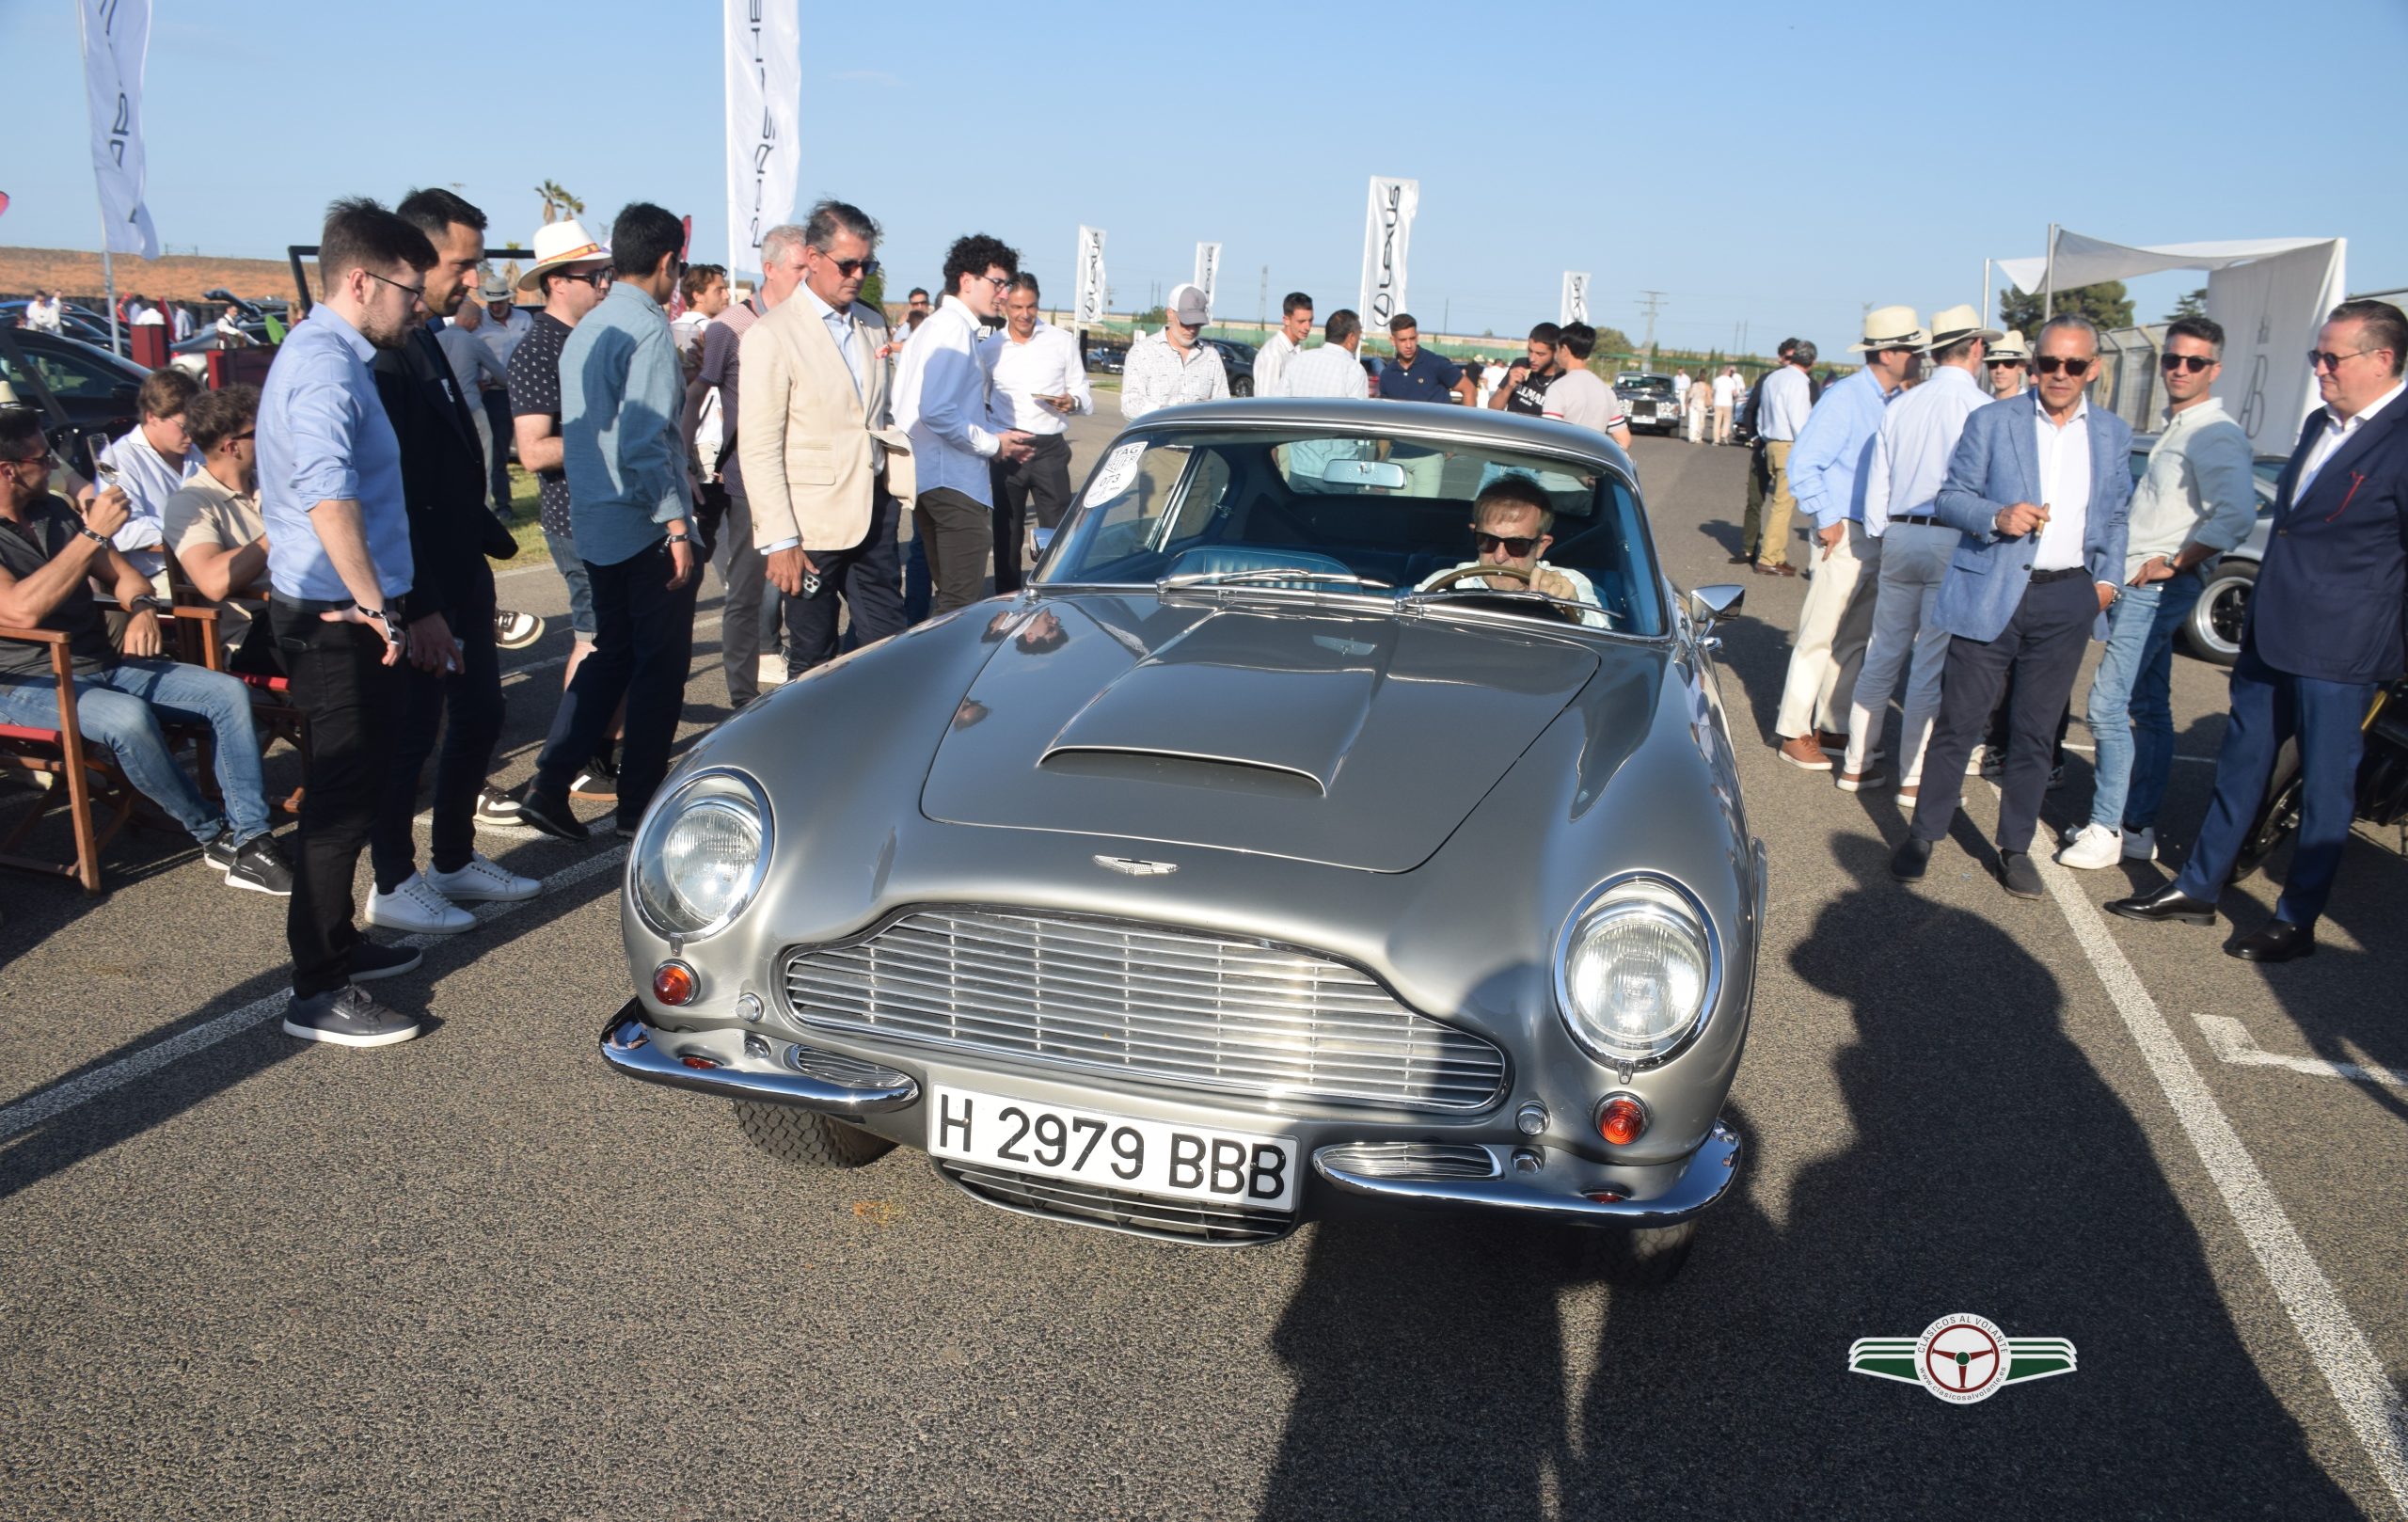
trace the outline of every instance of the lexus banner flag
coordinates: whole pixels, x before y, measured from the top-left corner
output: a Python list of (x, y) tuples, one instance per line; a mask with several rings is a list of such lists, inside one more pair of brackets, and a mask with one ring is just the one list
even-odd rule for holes
[(1370, 199), (1358, 310), (1367, 332), (1386, 334), (1391, 319), (1404, 309), (1407, 254), (1411, 223), (1418, 210), (1418, 181), (1372, 176), (1370, 184)]
[(769, 229), (791, 219), (799, 176), (800, 28), (797, 0), (725, 0), (725, 66), (727, 182), (731, 272), (762, 272), (761, 241)]
[(1081, 225), (1079, 229), (1074, 309), (1074, 325), (1083, 329), (1099, 325), (1104, 317), (1108, 291), (1103, 262), (1104, 230)]
[(159, 257), (161, 246), (144, 199), (145, 162), (140, 119), (151, 8), (149, 0), (81, 0), (78, 7), (93, 160), (108, 251), (135, 253), (147, 259)]
[(1589, 323), (1588, 288), (1591, 276), (1586, 272), (1568, 272), (1563, 273), (1559, 322), (1563, 325)]
[(1222, 246), (1220, 243), (1200, 243), (1196, 246), (1195, 283), (1204, 293), (1208, 312), (1215, 308), (1216, 284)]

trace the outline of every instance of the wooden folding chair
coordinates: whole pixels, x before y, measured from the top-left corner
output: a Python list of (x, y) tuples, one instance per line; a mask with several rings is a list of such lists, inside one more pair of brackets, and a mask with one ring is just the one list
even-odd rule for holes
[[(195, 587), (172, 553), (165, 558), (171, 596), (180, 616), (188, 609), (210, 612), (209, 622), (178, 620), (176, 658), (215, 672), (228, 672), (227, 658), (216, 610), (223, 605), (211, 602)], [(233, 672), (250, 692), (254, 719), (263, 752), (281, 737), (306, 757), (308, 751), (306, 714), (290, 701), (290, 679), (281, 674)], [(256, 620), (269, 617), (265, 600), (237, 596), (225, 601), (241, 606)], [(297, 816), (304, 789), (296, 787), (288, 797), (272, 801), (274, 809)]]
[[(141, 814), (148, 801), (128, 781), (106, 748), (92, 745), (81, 735), (69, 636), (58, 631), (0, 626), (0, 638), (46, 646), (60, 715), (59, 727), (52, 729), (0, 723), (0, 770), (50, 780), (32, 809), (0, 836), (0, 865), (69, 878), (92, 896), (101, 893), (100, 854), (127, 822), (152, 823)], [(17, 853), (17, 848), (47, 816), (63, 806), (69, 810), (75, 848), (73, 861), (65, 863)], [(184, 632), (184, 620), (204, 625), (203, 637), (214, 640), (215, 609), (178, 609), (177, 634)], [(208, 730), (200, 729), (202, 772), (207, 774)], [(169, 725), (170, 736), (186, 733), (188, 726)]]

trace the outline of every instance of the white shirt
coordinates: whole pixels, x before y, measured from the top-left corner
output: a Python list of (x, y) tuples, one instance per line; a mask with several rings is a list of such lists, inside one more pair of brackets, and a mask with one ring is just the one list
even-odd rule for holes
[(1616, 427), (1626, 426), (1626, 417), (1614, 390), (1592, 372), (1581, 365), (1560, 375), (1546, 388), (1544, 416), (1606, 433)]
[(1813, 404), (1811, 387), (1805, 372), (1794, 365), (1782, 364), (1765, 378), (1759, 395), (1757, 434), (1767, 440), (1794, 442), (1805, 422)]
[(988, 372), (994, 413), (1009, 426), (1038, 436), (1061, 435), (1067, 431), (1066, 416), (1036, 401), (1038, 396), (1070, 396), (1072, 415), (1089, 415), (1095, 410), (1092, 396), (1074, 334), (1038, 319), (1027, 341), (1015, 341), (1008, 328), (979, 345), (977, 352)]
[(507, 387), (507, 370), (488, 347), (477, 340), (482, 327), (472, 332), (449, 322), (435, 333), (436, 341), (452, 373), (461, 396), (473, 416), (482, 414), (479, 380), (481, 373), (499, 386)]
[(489, 305), (484, 319), (473, 335), (491, 348), (506, 371), (512, 353), (531, 326), (531, 316), (514, 308), (506, 321), (493, 317)]
[(118, 483), (129, 499), (130, 520), (113, 535), (113, 542), (145, 577), (155, 577), (163, 566), (164, 508), (168, 499), (203, 468), (199, 453), (188, 450), (182, 462), (169, 462), (152, 447), (138, 425), (103, 450), (100, 459), (118, 472)]
[(1729, 408), (1733, 405), (1737, 388), (1737, 382), (1735, 376), (1726, 373), (1715, 375), (1712, 382), (1712, 404), (1718, 409)]
[(1293, 361), (1303, 352), (1300, 346), (1290, 340), (1283, 328), (1275, 332), (1258, 349), (1253, 374), (1255, 395), (1259, 397), (1287, 395), (1281, 388), (1283, 380)]
[[(1599, 605), (1593, 583), (1582, 572), (1541, 560), (1536, 563), (1535, 569), (1560, 576), (1572, 586), (1574, 599), (1599, 610), (1583, 612), (1578, 617), (1585, 626), (1603, 627), (1608, 623)], [(1527, 581), (1509, 577), (1497, 577), (1491, 579), (1471, 579), (1454, 583), (1459, 586), (1477, 584), (1484, 588), (1511, 592), (1535, 589), (1535, 580)], [(1455, 572), (1472, 569), (1485, 563), (1475, 559), (1434, 572), (1416, 590), (1427, 590), (1433, 582)]]
[(1229, 394), (1220, 351), (1199, 340), (1187, 351), (1175, 350), (1164, 334), (1158, 333), (1133, 343), (1123, 366), (1121, 409), (1125, 419), (1134, 420), (1166, 406), (1227, 398)]
[(2188, 542), (2220, 553), (2240, 545), (2255, 528), (2257, 501), (2250, 440), (2216, 398), (2209, 397), (2166, 417), (2164, 429), (2149, 452), (2147, 466), (2135, 487), (2129, 510), (2126, 579), (2152, 558), (2174, 559)]
[(152, 306), (142, 309), (132, 320), (132, 325), (166, 325), (166, 320), (159, 308)]
[(39, 331), (59, 333), (62, 327), (61, 304), (55, 296), (47, 301), (36, 300), (28, 304), (25, 320), (27, 327)]
[(2036, 388), (2031, 393), (2038, 454), (2040, 500), (2051, 517), (2040, 531), (2032, 568), (2043, 571), (2080, 567), (2085, 563), (2086, 515), (2091, 494), (2091, 468), (2086, 396), (2079, 400), (2071, 420), (2061, 429), (2050, 419)]
[(192, 338), (195, 329), (192, 316), (187, 309), (180, 306), (173, 311), (172, 327), (175, 337), (179, 341)]
[(1276, 394), (1301, 398), (1343, 398), (1369, 399), (1369, 377), (1354, 352), (1343, 344), (1326, 344), (1298, 353), (1281, 376), (1283, 389)]
[(2313, 445), (2295, 483), (2291, 499), (2294, 503), (2306, 494), (2321, 468), (2348, 439), (2400, 395), (2408, 381), (2399, 383), (2350, 419), (2342, 420), (2329, 404), (2324, 408), (2325, 427)]
[(689, 352), (700, 340), (703, 330), (711, 320), (690, 308), (673, 320), (671, 325), (673, 340), (681, 356)]
[(1687, 372), (1677, 372), (1674, 377), (1674, 396), (1685, 401), (1689, 390), (1691, 380)]
[(230, 346), (246, 346), (251, 341), (237, 319), (222, 315), (213, 325), (215, 332)]
[[(1946, 478), (1949, 464), (1971, 414), (1990, 401), (1982, 384), (1958, 365), (1941, 365), (1931, 378), (1887, 408), (1875, 438), (1867, 474), (1863, 519), (1866, 534), (1878, 539), (1893, 516), (1929, 515)], [(1792, 367), (1784, 367), (1797, 377), (1802, 393), (1804, 377)]]
[(894, 422), (911, 436), (917, 490), (955, 489), (981, 505), (991, 506), (990, 474), (987, 461), (1001, 451), (989, 399), (987, 374), (976, 353), (981, 323), (958, 295), (948, 294), (903, 348), (893, 386)]

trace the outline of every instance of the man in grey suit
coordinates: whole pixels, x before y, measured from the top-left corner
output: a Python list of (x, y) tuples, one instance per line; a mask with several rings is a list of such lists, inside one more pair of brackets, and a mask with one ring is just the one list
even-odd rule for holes
[(1997, 837), (2004, 888), (2020, 897), (2040, 897), (2044, 888), (2029, 853), (2052, 763), (2056, 722), (2069, 697), (2088, 635), (2122, 583), (2131, 483), (2129, 460), (2131, 430), (2119, 418), (2089, 407), (2083, 394), (2098, 367), (2099, 330), (2084, 317), (2053, 318), (2038, 334), (2035, 393), (1988, 404), (1970, 416), (1936, 504), (1937, 514), (1963, 534), (1938, 594), (1933, 622), (1951, 636), (1938, 717), (1909, 831), (1891, 866), (1902, 881), (1924, 877), (1934, 843), (1948, 832), (1960, 799), (1965, 764), (2012, 670), (2015, 683)]

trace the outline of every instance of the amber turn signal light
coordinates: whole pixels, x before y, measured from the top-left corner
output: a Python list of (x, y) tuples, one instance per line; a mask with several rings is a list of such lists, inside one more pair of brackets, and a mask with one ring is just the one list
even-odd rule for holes
[(682, 961), (669, 960), (658, 965), (653, 975), (652, 985), (656, 998), (665, 1005), (675, 1007), (687, 1005), (694, 997), (698, 987), (698, 980), (692, 969)]
[(1647, 1111), (1640, 1100), (1628, 1094), (1608, 1096), (1600, 1105), (1597, 1121), (1600, 1135), (1608, 1144), (1619, 1147), (1631, 1145), (1642, 1135), (1649, 1122)]

